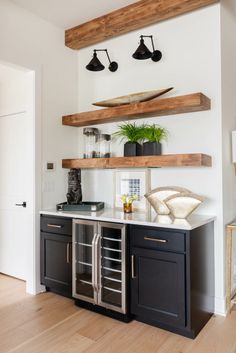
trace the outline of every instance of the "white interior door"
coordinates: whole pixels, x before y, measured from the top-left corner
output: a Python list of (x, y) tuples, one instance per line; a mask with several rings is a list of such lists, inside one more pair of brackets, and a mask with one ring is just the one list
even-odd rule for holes
[[(34, 165), (33, 156), (33, 131), (32, 96), (32, 76), (24, 72), (11, 72), (12, 68), (7, 70), (1, 69), (1, 65), (0, 67), (0, 272), (20, 279), (27, 280), (30, 269), (30, 261), (32, 257), (33, 221), (33, 169)], [(18, 206), (16, 204), (22, 204), (26, 201), (26, 207)], [(4, 105), (4, 110), (1, 109)]]

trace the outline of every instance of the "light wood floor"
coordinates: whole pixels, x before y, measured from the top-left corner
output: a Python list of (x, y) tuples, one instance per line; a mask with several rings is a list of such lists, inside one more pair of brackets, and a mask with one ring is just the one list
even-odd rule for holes
[(135, 321), (125, 324), (89, 311), (76, 307), (73, 301), (51, 293), (44, 293), (37, 296), (25, 295), (25, 283), (15, 279), (0, 275), (0, 353), (8, 353), (12, 352), (21, 353), (115, 353), (236, 353), (236, 311), (226, 318), (220, 317), (213, 317), (195, 340), (191, 340)]

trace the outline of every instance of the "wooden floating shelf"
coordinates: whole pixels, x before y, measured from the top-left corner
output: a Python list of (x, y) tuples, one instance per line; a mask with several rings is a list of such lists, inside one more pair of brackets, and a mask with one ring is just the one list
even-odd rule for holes
[(100, 17), (65, 31), (65, 45), (73, 49), (79, 49), (105, 40), (155, 23), (187, 13), (202, 7), (217, 3), (220, 0), (141, 0)]
[(146, 168), (151, 167), (155, 168), (162, 167), (212, 167), (212, 160), (210, 156), (203, 154), (199, 153), (197, 154), (174, 154), (154, 156), (128, 157), (99, 158), (85, 159), (64, 159), (62, 162), (62, 167), (70, 169), (72, 168), (89, 169), (104, 169), (127, 168)]
[(109, 108), (101, 109), (64, 116), (62, 118), (62, 124), (71, 126), (82, 127), (90, 125), (94, 125), (128, 120), (137, 119), (148, 117), (153, 117), (170, 115), (195, 112), (209, 110), (211, 107), (211, 100), (202, 93), (194, 93), (188, 95), (172, 97), (163, 99), (157, 99), (145, 102), (125, 105)]

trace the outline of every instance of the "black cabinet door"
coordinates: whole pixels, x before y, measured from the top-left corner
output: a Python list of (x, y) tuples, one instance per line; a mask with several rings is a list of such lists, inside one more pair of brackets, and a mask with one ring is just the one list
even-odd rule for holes
[(71, 248), (72, 238), (69, 236), (41, 232), (41, 283), (45, 285), (49, 289), (58, 293), (59, 294), (70, 297), (72, 296), (72, 260), (71, 262), (72, 253)]
[(138, 317), (154, 322), (167, 324), (177, 326), (185, 326), (185, 278), (185, 254), (180, 254), (140, 248), (133, 248), (131, 253), (132, 259), (131, 298), (131, 312)]

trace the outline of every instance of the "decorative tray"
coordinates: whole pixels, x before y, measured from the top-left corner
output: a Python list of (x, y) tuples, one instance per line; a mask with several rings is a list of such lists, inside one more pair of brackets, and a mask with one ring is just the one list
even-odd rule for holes
[(62, 203), (58, 204), (56, 206), (57, 211), (90, 211), (95, 212), (100, 210), (104, 208), (104, 202), (82, 202), (81, 204), (73, 205), (67, 204), (67, 202)]

